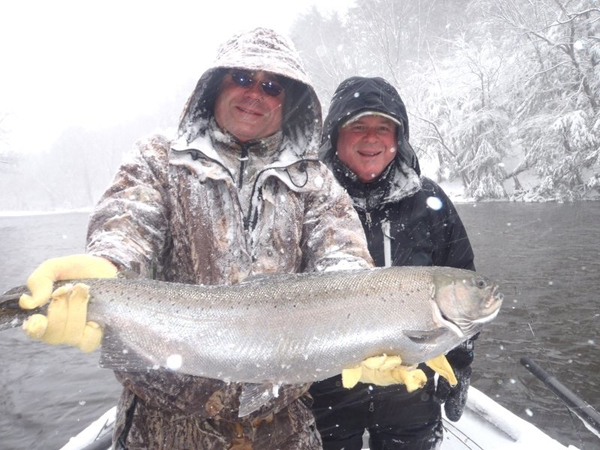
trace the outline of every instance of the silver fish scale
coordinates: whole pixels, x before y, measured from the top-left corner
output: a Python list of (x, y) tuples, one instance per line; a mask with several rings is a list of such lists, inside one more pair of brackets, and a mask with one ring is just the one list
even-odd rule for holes
[[(325, 379), (359, 363), (366, 358), (384, 353), (400, 355), (406, 363), (418, 363), (444, 352), (458, 344), (461, 339), (451, 332), (441, 341), (419, 343), (405, 336), (405, 330), (429, 331), (438, 327), (433, 319), (431, 304), (435, 273), (450, 274), (452, 280), (459, 280), (474, 273), (456, 269), (395, 267), (362, 271), (269, 276), (232, 286), (200, 286), (125, 279), (99, 280), (82, 280), (90, 286), (91, 300), (87, 317), (102, 324), (106, 329), (103, 345), (103, 365), (112, 369), (131, 370), (144, 370), (148, 368), (167, 367), (189, 374), (237, 382), (254, 382), (297, 383)], [(118, 341), (118, 345), (110, 345), (111, 338)]]

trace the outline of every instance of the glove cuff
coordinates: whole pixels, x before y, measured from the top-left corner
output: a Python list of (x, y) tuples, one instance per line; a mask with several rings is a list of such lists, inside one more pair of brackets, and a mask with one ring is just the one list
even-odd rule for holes
[(463, 369), (471, 365), (474, 359), (474, 339), (469, 339), (455, 348), (450, 351), (446, 356), (447, 360), (453, 368), (458, 370)]

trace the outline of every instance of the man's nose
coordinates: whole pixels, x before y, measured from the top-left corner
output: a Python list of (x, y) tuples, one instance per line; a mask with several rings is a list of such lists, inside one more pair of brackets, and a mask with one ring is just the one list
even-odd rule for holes
[(378, 140), (377, 128), (367, 128), (365, 134), (364, 139), (370, 142), (373, 142)]
[(251, 86), (249, 86), (246, 90), (246, 95), (251, 96), (249, 97), (257, 98), (262, 97), (264, 93), (261, 86), (261, 81), (254, 80), (254, 81)]

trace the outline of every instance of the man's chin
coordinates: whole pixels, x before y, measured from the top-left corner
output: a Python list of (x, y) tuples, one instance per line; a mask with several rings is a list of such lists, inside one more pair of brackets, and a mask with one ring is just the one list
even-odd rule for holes
[(245, 142), (255, 140), (264, 137), (264, 134), (256, 130), (256, 126), (252, 126), (250, 123), (248, 127), (237, 127), (233, 130), (229, 132), (234, 136), (241, 142)]

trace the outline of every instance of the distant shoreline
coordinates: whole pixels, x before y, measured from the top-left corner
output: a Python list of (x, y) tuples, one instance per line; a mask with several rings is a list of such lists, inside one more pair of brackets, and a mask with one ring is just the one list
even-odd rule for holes
[(10, 211), (11, 210), (4, 211), (0, 211), (0, 217), (13, 217), (32, 216), (51, 215), (55, 214), (84, 213), (90, 213), (93, 209), (91, 206), (86, 208), (80, 208), (67, 210), (65, 209), (37, 211), (20, 210)]
[[(547, 203), (568, 204), (583, 203), (593, 201), (600, 201), (600, 196), (580, 199), (573, 201), (562, 201), (554, 199), (548, 199), (526, 200), (519, 199), (517, 200), (505, 198), (501, 199), (492, 199), (476, 201), (472, 199), (466, 199), (454, 197), (451, 196), (451, 199), (454, 204), (466, 204), (489, 203), (498, 202), (521, 203)], [(37, 211), (20, 210), (10, 211), (12, 210), (0, 211), (0, 218), (5, 217), (15, 217), (32, 216), (53, 215), (75, 213), (90, 213), (93, 209), (93, 207), (82, 207), (84, 208), (51, 210), (35, 210)]]

